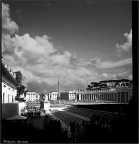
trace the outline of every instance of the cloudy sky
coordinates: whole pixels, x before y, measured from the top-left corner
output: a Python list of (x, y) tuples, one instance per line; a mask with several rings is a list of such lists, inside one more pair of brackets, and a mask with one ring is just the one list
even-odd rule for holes
[(14, 2), (4, 1), (2, 4), (2, 54), (7, 64), (12, 67), (13, 71), (17, 71), (20, 70), (25, 78), (23, 83), (28, 88), (26, 89), (38, 92), (58, 90), (57, 89), (58, 76), (60, 80), (60, 90), (66, 90), (85, 89), (90, 82), (104, 80), (127, 78), (128, 79), (132, 79), (132, 46), (131, 1), (122, 1), (85, 0), (79, 1), (21, 1), (12, 1)]

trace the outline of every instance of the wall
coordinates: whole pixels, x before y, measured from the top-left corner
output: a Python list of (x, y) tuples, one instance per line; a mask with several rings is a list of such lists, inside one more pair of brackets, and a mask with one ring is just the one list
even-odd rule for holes
[[(17, 90), (13, 88), (2, 82), (2, 103), (11, 103), (15, 101), (15, 97), (17, 93)], [(3, 92), (5, 94), (4, 98), (4, 102), (3, 99)], [(9, 97), (9, 98), (8, 99), (8, 97)]]
[(38, 93), (34, 92), (27, 92), (26, 95), (26, 100), (29, 101), (35, 101), (40, 99), (40, 97)]
[(19, 112), (18, 103), (6, 103), (2, 104), (2, 119), (6, 119), (15, 115), (19, 114)]

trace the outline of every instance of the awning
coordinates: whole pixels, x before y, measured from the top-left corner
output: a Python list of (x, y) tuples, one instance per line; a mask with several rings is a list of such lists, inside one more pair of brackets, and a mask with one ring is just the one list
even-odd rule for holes
[(8, 120), (24, 120), (28, 118), (24, 116), (14, 115), (16, 116), (13, 116), (7, 119)]

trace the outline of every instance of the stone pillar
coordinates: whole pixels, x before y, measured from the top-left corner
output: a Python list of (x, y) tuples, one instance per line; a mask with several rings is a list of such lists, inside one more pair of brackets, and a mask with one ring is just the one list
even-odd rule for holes
[(112, 94), (110, 92), (110, 96), (109, 100), (111, 101)]
[(126, 92), (124, 92), (124, 103), (126, 103)]
[(81, 100), (81, 94), (79, 94), (79, 100)]
[(112, 94), (110, 92), (110, 96), (109, 100), (111, 101)]
[(127, 104), (129, 100), (128, 97), (128, 92), (126, 92), (126, 97), (125, 95), (126, 100), (126, 102)]
[(120, 97), (120, 92), (118, 92), (118, 103), (120, 103), (120, 99), (121, 95)]
[(77, 92), (75, 95), (75, 101), (77, 101)]
[(120, 93), (120, 104), (121, 102), (121, 91)]
[(116, 101), (116, 93), (114, 93), (114, 101)]
[(117, 101), (118, 103), (118, 91), (116, 94)]

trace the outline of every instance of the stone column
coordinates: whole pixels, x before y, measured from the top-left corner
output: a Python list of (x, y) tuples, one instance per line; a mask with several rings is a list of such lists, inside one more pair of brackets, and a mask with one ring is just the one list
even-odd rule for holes
[(129, 100), (128, 97), (128, 92), (126, 92), (126, 98), (125, 96), (126, 100), (126, 102), (127, 104)]
[(116, 98), (117, 96), (117, 101), (118, 103), (118, 98), (119, 100), (118, 95), (118, 91), (116, 95), (117, 95)]
[(79, 100), (81, 100), (81, 94), (79, 94)]
[(77, 93), (75, 93), (75, 101), (77, 101)]
[(121, 102), (122, 95), (120, 91), (120, 93), (120, 104)]
[(112, 94), (110, 92), (109, 97), (110, 102), (111, 100)]

